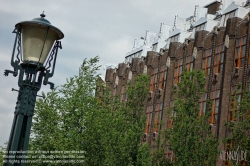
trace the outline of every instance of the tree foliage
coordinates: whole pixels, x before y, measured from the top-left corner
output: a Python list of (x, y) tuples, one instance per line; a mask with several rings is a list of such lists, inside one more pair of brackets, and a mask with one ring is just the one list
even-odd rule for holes
[(3, 163), (5, 154), (6, 154), (5, 151), (6, 153), (7, 141), (6, 143), (5, 141), (4, 146), (0, 146), (0, 163)]
[(56, 151), (84, 151), (84, 162), (79, 165), (122, 165), (126, 166), (131, 165), (150, 165), (151, 161), (149, 147), (141, 144), (142, 135), (144, 130), (146, 118), (144, 111), (145, 107), (146, 96), (148, 92), (148, 87), (149, 77), (145, 75), (141, 75), (137, 76), (131, 85), (127, 86), (126, 92), (128, 95), (128, 102), (119, 102), (118, 97), (112, 98), (110, 89), (102, 83), (98, 85), (99, 90), (95, 93), (98, 77), (98, 65), (97, 67), (98, 57), (87, 60), (85, 59), (79, 71), (79, 75), (68, 79), (67, 83), (47, 94), (45, 99), (39, 99), (36, 104), (34, 121), (32, 127), (32, 138), (30, 142), (30, 150)]
[[(227, 159), (231, 166), (232, 165), (240, 165), (242, 164), (249, 165), (250, 155), (247, 151), (249, 151), (250, 149), (250, 139), (248, 134), (250, 130), (250, 116), (249, 112), (250, 106), (250, 92), (242, 92), (242, 83), (238, 84), (238, 85), (235, 90), (231, 92), (230, 113), (231, 117), (229, 121), (225, 123), (225, 125), (228, 129), (229, 133), (225, 139), (223, 141), (226, 145), (226, 152), (233, 152), (238, 154), (238, 158), (234, 157), (234, 154), (233, 157), (235, 159)], [(243, 154), (242, 156), (242, 152), (247, 152)]]
[(188, 72), (186, 71), (182, 73), (181, 77), (181, 81), (178, 85), (174, 87), (173, 95), (174, 99), (174, 106), (168, 110), (169, 112), (169, 118), (173, 119), (173, 127), (166, 130), (166, 135), (167, 141), (171, 151), (173, 151), (174, 155), (173, 160), (174, 160), (173, 165), (184, 166), (188, 166), (213, 165), (215, 164), (218, 153), (217, 147), (218, 145), (216, 137), (212, 134), (208, 119), (211, 114), (211, 102), (207, 102), (206, 112), (204, 116), (199, 116), (200, 109), (199, 106), (199, 100), (201, 96), (205, 91), (204, 87), (206, 82), (204, 76), (203, 72), (199, 70), (193, 70), (195, 71)]

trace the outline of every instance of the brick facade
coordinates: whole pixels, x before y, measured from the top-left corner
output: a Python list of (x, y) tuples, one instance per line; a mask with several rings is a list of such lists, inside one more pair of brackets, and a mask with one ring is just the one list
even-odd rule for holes
[[(204, 69), (204, 62), (208, 63), (204, 57), (206, 51), (211, 49), (210, 64), (206, 69), (211, 71), (206, 76), (206, 86), (208, 97), (211, 99), (210, 92), (217, 90), (221, 91), (220, 92), (218, 112), (214, 112), (213, 117), (210, 122), (212, 130), (217, 136), (219, 141), (219, 149), (224, 150), (226, 145), (222, 141), (229, 133), (227, 128), (224, 126), (224, 122), (229, 120), (230, 98), (229, 92), (230, 93), (232, 85), (236, 85), (239, 83), (243, 83), (243, 90), (247, 89), (247, 83), (250, 82), (249, 51), (249, 36), (250, 30), (249, 21), (245, 19), (244, 21), (240, 18), (235, 17), (227, 19), (227, 27), (214, 28), (211, 32), (203, 30), (195, 32), (195, 38), (187, 40), (183, 43), (177, 42), (171, 42), (169, 48), (165, 50), (162, 54), (152, 51), (148, 51), (146, 57), (138, 58), (133, 58), (132, 63), (130, 64), (121, 63), (118, 65), (118, 69), (107, 69), (105, 80), (112, 89), (117, 75), (119, 79), (117, 87), (117, 95), (119, 95), (121, 91), (121, 87), (126, 85), (129, 76), (129, 72), (132, 72), (132, 80), (140, 73), (146, 72), (151, 78), (149, 83), (152, 87), (149, 92), (147, 106), (145, 106), (145, 112), (148, 113), (152, 120), (150, 130), (145, 135), (145, 139), (152, 148), (154, 147), (157, 134), (154, 130), (155, 116), (158, 106), (162, 103), (162, 117), (163, 125), (159, 128), (164, 129), (169, 128), (169, 122), (166, 113), (166, 109), (170, 107), (173, 86), (178, 83), (177, 75), (179, 71), (175, 71), (178, 65), (186, 66), (192, 60), (187, 58), (189, 56), (193, 57), (195, 48), (197, 51), (196, 56), (193, 60), (193, 69)], [(236, 43), (244, 37), (245, 43), (244, 61), (240, 62), (235, 59)], [(218, 9), (218, 3), (213, 3), (215, 4), (208, 9), (208, 13), (215, 13), (215, 8)], [(230, 38), (228, 48), (224, 44), (226, 37)], [(217, 165), (223, 165), (223, 161), (218, 159)], [(146, 108), (152, 105), (152, 109), (148, 109)], [(164, 75), (166, 71), (166, 76)]]

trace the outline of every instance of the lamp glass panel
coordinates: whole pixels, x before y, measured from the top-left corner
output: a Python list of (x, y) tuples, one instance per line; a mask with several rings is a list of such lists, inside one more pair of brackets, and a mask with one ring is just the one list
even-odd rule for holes
[[(22, 28), (22, 37), (23, 53), (23, 57), (24, 61), (31, 61), (38, 62), (43, 64), (45, 61), (55, 41), (58, 37), (57, 33), (54, 31), (50, 29), (49, 28), (48, 35), (47, 32), (48, 27), (43, 27), (39, 25), (29, 24), (31, 25), (24, 25)], [(46, 33), (47, 34), (47, 38), (46, 35)]]

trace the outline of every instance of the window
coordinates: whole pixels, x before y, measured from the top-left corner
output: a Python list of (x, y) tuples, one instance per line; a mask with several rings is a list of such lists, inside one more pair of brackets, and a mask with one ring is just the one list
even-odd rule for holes
[(219, 45), (216, 47), (214, 61), (214, 68), (213, 72), (216, 73), (221, 73), (223, 71), (224, 55), (224, 44), (220, 44), (222, 45)]
[(117, 96), (116, 95), (116, 90), (117, 86), (115, 84), (114, 86), (113, 93), (113, 97)]
[(111, 90), (110, 93), (111, 98), (113, 95), (113, 99), (114, 101), (117, 94), (117, 87), (116, 80), (116, 76), (114, 73), (112, 76), (114, 85), (113, 86), (113, 93)]
[(201, 97), (200, 102), (199, 100), (200, 111), (199, 116), (205, 115), (206, 107), (207, 93), (204, 93)]
[(179, 38), (179, 34), (177, 35), (176, 35), (172, 37), (171, 36), (170, 42), (178, 42)]
[(204, 24), (199, 24), (201, 25), (197, 26), (195, 30), (197, 31), (204, 30), (205, 26), (206, 23), (202, 23)]
[(128, 62), (131, 62), (132, 60), (132, 56), (129, 56), (128, 58)]
[(176, 61), (175, 65), (174, 78), (174, 84), (178, 84), (181, 80), (181, 74), (183, 71), (183, 60), (181, 57), (180, 59)]
[[(140, 52), (137, 52), (131, 55), (132, 58), (136, 58), (141, 57), (141, 55), (142, 51), (138, 51)], [(131, 58), (131, 60), (132, 60), (132, 59)]]
[(215, 124), (216, 123), (218, 118), (219, 104), (220, 90), (212, 90), (214, 91), (210, 92), (210, 96), (212, 97), (210, 97), (212, 101), (212, 117), (210, 122), (211, 124)]
[(140, 58), (141, 56), (142, 51), (138, 51), (140, 52), (137, 52), (137, 57)]
[(211, 59), (212, 52), (212, 48), (208, 48), (210, 49), (206, 49), (204, 52), (202, 62), (202, 69), (204, 70), (205, 74), (205, 76), (208, 76), (210, 73)]
[(160, 74), (159, 87), (161, 89), (165, 89), (167, 76), (167, 69), (166, 65), (162, 65), (160, 70)]
[(247, 82), (247, 86), (246, 89), (247, 87), (247, 92), (250, 92), (250, 82)]
[(243, 37), (236, 39), (236, 47), (235, 52), (234, 63), (234, 67), (243, 67), (244, 65), (245, 58), (246, 48), (246, 36), (243, 36)]
[(173, 162), (171, 161), (173, 161), (174, 157), (173, 151), (170, 150), (170, 146), (168, 145), (167, 144), (165, 148), (165, 152), (166, 160)]
[(187, 71), (192, 71), (194, 62), (194, 57), (191, 55), (190, 55), (186, 57), (186, 65)]
[(160, 125), (159, 125), (162, 118), (163, 103), (159, 103), (157, 104), (156, 104), (155, 119), (155, 121), (154, 132), (158, 132), (160, 129)]
[[(175, 113), (173, 109), (171, 109), (170, 112), (169, 121), (168, 119), (169, 124), (168, 127), (171, 128), (173, 127), (174, 119), (175, 116), (176, 118), (176, 111)], [(174, 106), (174, 101), (173, 99), (170, 103), (170, 108), (173, 108)]]
[(113, 101), (115, 98), (117, 89), (117, 85), (114, 85), (113, 92)]
[(157, 45), (158, 43), (154, 44), (153, 43), (152, 50), (152, 51), (156, 51), (157, 49)]
[(125, 94), (124, 89), (126, 88), (124, 87), (126, 86), (122, 85), (120, 99), (120, 101), (123, 101)]
[(128, 93), (126, 93), (125, 96), (125, 102), (129, 101), (128, 100)]
[(152, 106), (148, 106), (146, 111), (147, 115), (147, 119), (145, 133), (149, 133), (151, 129), (152, 120), (152, 116), (153, 106), (151, 105)]
[(230, 121), (235, 121), (237, 118), (236, 114), (238, 110), (239, 112), (239, 103), (241, 100), (241, 89), (239, 89), (238, 85), (235, 85), (231, 87), (231, 94), (230, 107), (231, 105), (230, 110), (230, 115), (229, 113), (230, 118), (229, 116)]
[(223, 26), (226, 26), (227, 19), (230, 18), (234, 17), (235, 15), (235, 11), (233, 11), (228, 13), (227, 13), (224, 18), (224, 21)]
[(128, 57), (125, 58), (125, 63), (129, 62), (128, 61)]
[(154, 91), (156, 88), (157, 79), (158, 67), (156, 67), (155, 69), (154, 67), (153, 74), (151, 76), (150, 89), (150, 91)]

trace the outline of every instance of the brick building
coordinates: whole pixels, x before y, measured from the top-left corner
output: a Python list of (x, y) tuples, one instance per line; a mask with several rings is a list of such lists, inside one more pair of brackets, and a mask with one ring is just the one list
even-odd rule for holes
[[(175, 17), (174, 26), (169, 26), (161, 23), (160, 30), (158, 34), (146, 30), (146, 37), (139, 39), (139, 41), (136, 37), (132, 50), (126, 54), (124, 63), (119, 63), (117, 68), (106, 68), (105, 82), (113, 89), (113, 95), (119, 95), (122, 102), (127, 100), (125, 89), (128, 81), (132, 81), (140, 73), (144, 73), (150, 75), (150, 90), (148, 96), (148, 100), (145, 111), (147, 115), (146, 127), (144, 139), (153, 149), (155, 144), (155, 139), (157, 138), (159, 130), (168, 128), (172, 126), (172, 121), (167, 116), (165, 110), (173, 105), (174, 101), (171, 97), (171, 90), (174, 85), (181, 81), (180, 76), (185, 67), (189, 70), (198, 69), (204, 70), (206, 77), (206, 85), (207, 93), (201, 96), (200, 105), (200, 112), (196, 113), (202, 115), (206, 107), (206, 100), (213, 99), (213, 107), (209, 121), (213, 132), (217, 135), (219, 142), (219, 149), (224, 150), (226, 145), (220, 141), (228, 135), (228, 130), (224, 125), (224, 121), (234, 120), (230, 112), (230, 101), (231, 95), (228, 93), (233, 91), (239, 83), (242, 83), (242, 91), (247, 91), (250, 87), (250, 59), (249, 55), (250, 25), (249, 1), (233, 1), (228, 0), (223, 2), (219, 1), (214, 1), (203, 7), (195, 6), (194, 14), (187, 18)], [(226, 165), (222, 160), (218, 159), (217, 165)], [(240, 93), (237, 93), (238, 102), (241, 98)], [(166, 146), (166, 155), (169, 152), (167, 144)], [(159, 126), (159, 121), (163, 121), (163, 125)]]

